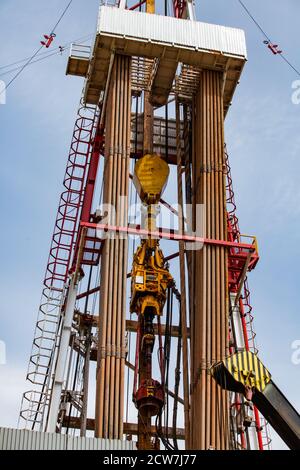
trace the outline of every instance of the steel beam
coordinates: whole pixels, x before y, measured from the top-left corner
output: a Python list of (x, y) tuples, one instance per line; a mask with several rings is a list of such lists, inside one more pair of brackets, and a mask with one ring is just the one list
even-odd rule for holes
[[(71, 416), (65, 416), (63, 423), (63, 427), (67, 427), (71, 429), (80, 429), (80, 418)], [(123, 431), (125, 435), (138, 435), (138, 427), (137, 423), (124, 423)], [(91, 418), (87, 418), (87, 430), (93, 431), (95, 428), (95, 420)], [(176, 438), (180, 440), (184, 440), (184, 428), (176, 428)], [(152, 425), (150, 431), (152, 437), (157, 435), (156, 427)], [(172, 437), (173, 429), (174, 428), (170, 427), (168, 429), (168, 435)], [(164, 432), (164, 427), (163, 430)]]
[(94, 223), (87, 223), (83, 222), (79, 225), (95, 229), (99, 231), (108, 232), (125, 233), (129, 235), (139, 235), (144, 237), (148, 237), (160, 239), (165, 239), (177, 241), (192, 242), (196, 242), (207, 245), (213, 245), (221, 247), (234, 248), (238, 248), (242, 250), (248, 250), (252, 252), (257, 259), (258, 255), (256, 251), (256, 246), (253, 244), (239, 243), (225, 240), (225, 235), (223, 239), (202, 237), (186, 234), (181, 234), (174, 230), (160, 229), (157, 231), (150, 231), (139, 227), (125, 226), (119, 226), (110, 224)]
[(59, 351), (55, 371), (50, 401), (48, 419), (46, 427), (47, 432), (55, 433), (58, 417), (61, 399), (61, 395), (65, 378), (65, 372), (68, 354), (68, 350), (70, 342), (71, 332), (76, 300), (78, 289), (78, 277), (76, 273), (74, 273), (71, 279), (68, 291), (67, 299), (63, 321), (62, 331), (59, 346)]

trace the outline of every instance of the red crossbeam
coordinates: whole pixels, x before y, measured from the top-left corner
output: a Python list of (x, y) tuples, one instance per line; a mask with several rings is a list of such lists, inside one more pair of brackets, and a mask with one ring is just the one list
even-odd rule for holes
[(254, 253), (256, 252), (256, 248), (253, 244), (239, 243), (230, 241), (211, 239), (203, 237), (199, 237), (187, 234), (182, 235), (173, 231), (169, 231), (164, 229), (160, 229), (156, 231), (150, 231), (137, 227), (125, 227), (107, 224), (85, 222), (81, 222), (80, 226), (91, 228), (97, 230), (106, 232), (125, 233), (129, 235), (136, 235), (155, 238), (160, 239), (167, 239), (176, 241), (195, 242), (211, 245), (217, 246), (221, 246), (229, 248), (236, 248), (248, 250)]
[(129, 10), (134, 10), (138, 8), (147, 2), (145, 1), (147, 0), (143, 0), (138, 3), (129, 8)]

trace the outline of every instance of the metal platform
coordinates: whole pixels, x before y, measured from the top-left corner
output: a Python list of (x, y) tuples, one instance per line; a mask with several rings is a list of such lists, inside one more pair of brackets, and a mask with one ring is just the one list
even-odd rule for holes
[(90, 54), (91, 50), (90, 46), (75, 44), (74, 42), (71, 47), (70, 54), (68, 61), (66, 73), (68, 75), (73, 75), (82, 77), (86, 77), (88, 71), (90, 60)]
[[(175, 162), (177, 157), (176, 136), (176, 119), (168, 119), (168, 129), (166, 133), (166, 123), (165, 118), (157, 116), (154, 117), (153, 134), (153, 152), (167, 159), (170, 163)], [(137, 123), (135, 117), (132, 118), (131, 137), (131, 152), (134, 156), (143, 155), (143, 114), (138, 114)], [(166, 155), (166, 139), (168, 143), (168, 155)], [(184, 143), (181, 139), (181, 148), (184, 149)], [(181, 123), (181, 130), (183, 133), (183, 123)], [(136, 149), (138, 155), (134, 154)]]
[[(218, 70), (224, 73), (224, 108), (228, 109), (242, 70), (247, 58), (245, 36), (243, 30), (199, 22), (180, 19), (110, 7), (102, 6), (100, 10), (96, 37), (87, 72), (84, 98), (86, 103), (96, 104), (99, 100), (100, 94), (105, 88), (108, 75), (110, 59), (113, 51), (134, 57), (143, 57), (149, 59), (157, 59), (153, 64), (151, 80), (147, 87), (151, 93), (151, 101), (154, 106), (160, 106), (166, 103), (168, 96), (172, 89), (177, 69), (179, 63), (202, 69)], [(70, 57), (67, 70), (69, 74), (82, 76), (82, 71), (86, 65), (86, 57), (81, 58), (85, 63), (79, 64), (80, 58), (76, 58), (76, 67), (71, 67), (74, 57)], [(81, 71), (76, 73), (76, 68)]]

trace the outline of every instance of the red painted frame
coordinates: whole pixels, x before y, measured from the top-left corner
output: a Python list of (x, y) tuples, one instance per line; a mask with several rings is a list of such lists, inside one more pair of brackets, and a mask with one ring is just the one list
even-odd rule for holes
[(141, 235), (161, 239), (167, 239), (176, 241), (195, 242), (217, 246), (221, 246), (229, 248), (236, 248), (248, 250), (253, 253), (253, 257), (257, 260), (259, 257), (256, 251), (256, 247), (252, 244), (239, 243), (235, 241), (229, 241), (205, 238), (206, 237), (199, 237), (191, 235), (181, 235), (173, 231), (169, 231), (164, 229), (160, 229), (156, 231), (150, 231), (137, 227), (127, 227), (108, 224), (85, 222), (81, 221), (80, 224), (83, 227), (91, 228), (97, 230), (102, 230), (106, 232), (110, 231), (118, 233), (126, 233), (129, 235)]

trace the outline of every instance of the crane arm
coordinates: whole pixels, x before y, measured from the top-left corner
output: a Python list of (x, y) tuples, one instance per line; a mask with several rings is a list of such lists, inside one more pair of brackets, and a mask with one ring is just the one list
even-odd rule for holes
[(257, 408), (287, 445), (291, 449), (296, 450), (300, 450), (300, 416), (284, 395), (274, 383), (269, 372), (256, 355), (249, 351), (241, 351), (215, 364), (211, 369), (212, 376), (223, 389), (243, 394), (247, 400), (252, 401)]

